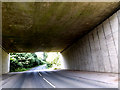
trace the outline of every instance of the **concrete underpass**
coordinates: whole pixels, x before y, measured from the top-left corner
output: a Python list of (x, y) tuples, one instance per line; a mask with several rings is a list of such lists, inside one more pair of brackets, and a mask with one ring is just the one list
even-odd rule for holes
[[(2, 58), (0, 62), (1, 70), (0, 74), (3, 75), (3, 88), (118, 88), (118, 80), (119, 82), (118, 73), (120, 73), (118, 69), (118, 31), (120, 24), (120, 3), (118, 2), (59, 2), (34, 2), (18, 3), (2, 2), (2, 43), (1, 48), (2, 54), (0, 54)], [(16, 52), (39, 52), (37, 51), (50, 52), (61, 52), (63, 58), (66, 66), (65, 70), (53, 71), (47, 71), (33, 72), (39, 68), (35, 68), (27, 72), (13, 73), (9, 73), (10, 64), (10, 60), (9, 53)]]

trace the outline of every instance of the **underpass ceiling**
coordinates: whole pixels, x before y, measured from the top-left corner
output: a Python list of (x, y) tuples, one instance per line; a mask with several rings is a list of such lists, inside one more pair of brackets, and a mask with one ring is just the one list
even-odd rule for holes
[(2, 40), (3, 38), (2, 43), (3, 48), (7, 50), (9, 52), (27, 52), (48, 51), (60, 51), (60, 52), (70, 45), (76, 40), (80, 37), (84, 35), (110, 15), (119, 7), (120, 3), (116, 2), (109, 2), (104, 3), (96, 2), (88, 2), (60, 2), (28, 2), (24, 3), (12, 2), (4, 2), (2, 8)]

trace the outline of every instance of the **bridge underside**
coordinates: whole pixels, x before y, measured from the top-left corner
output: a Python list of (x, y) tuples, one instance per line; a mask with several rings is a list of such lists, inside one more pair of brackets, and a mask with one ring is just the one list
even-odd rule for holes
[(4, 2), (2, 5), (2, 17), (3, 15), (2, 27), (3, 45), (2, 45), (7, 52), (26, 52), (47, 51), (58, 51), (60, 52), (73, 43), (78, 39), (90, 31), (94, 28), (105, 19), (108, 17), (117, 10), (120, 4), (120, 3), (116, 2), (109, 2), (111, 3), (106, 2), (100, 3), (90, 2), (58, 2), (43, 2), (39, 3), (37, 2), (15, 3), (9, 2)]
[[(120, 14), (118, 10), (120, 7), (120, 3), (118, 2), (106, 2), (100, 3), (90, 2), (92, 3), (84, 2), (71, 2), (67, 3), (63, 2), (59, 3), (52, 2), (48, 3), (49, 2), (45, 2), (37, 3), (39, 2), (16, 3), (4, 2), (2, 5), (2, 47), (5, 51), (9, 53), (14, 52), (31, 52), (44, 51), (48, 52), (57, 51), (61, 52), (63, 56), (66, 63), (67, 69), (76, 70), (92, 71), (101, 72), (109, 72), (118, 73), (118, 27), (120, 23)], [(8, 64), (9, 60), (7, 61), (6, 59), (10, 54), (6, 54), (6, 58), (5, 57), (6, 64), (5, 63), (7, 69), (9, 66)], [(1, 61), (4, 61), (4, 57), (3, 60)]]

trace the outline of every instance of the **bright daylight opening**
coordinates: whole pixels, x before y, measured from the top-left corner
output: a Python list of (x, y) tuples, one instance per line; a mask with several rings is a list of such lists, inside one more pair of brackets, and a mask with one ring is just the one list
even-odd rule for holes
[(64, 61), (60, 52), (36, 52), (34, 53), (10, 53), (10, 72), (14, 72), (29, 71), (38, 71), (53, 70), (57, 70), (64, 69)]

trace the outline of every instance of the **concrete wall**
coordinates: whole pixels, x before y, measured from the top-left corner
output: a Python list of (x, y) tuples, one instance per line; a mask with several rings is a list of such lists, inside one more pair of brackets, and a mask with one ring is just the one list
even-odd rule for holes
[[(118, 39), (119, 37), (118, 41), (118, 44), (119, 46), (120, 45), (120, 12), (119, 10), (118, 17), (119, 22), (118, 29)], [(119, 69), (118, 69), (120, 73), (120, 55), (118, 54), (118, 64)], [(118, 52), (119, 53), (120, 53), (120, 48), (119, 47), (118, 45)]]
[(0, 48), (0, 76), (2, 73), (2, 48)]
[(2, 51), (2, 74), (7, 73), (9, 72), (10, 66), (10, 55), (3, 50)]
[(89, 33), (80, 39), (72, 45), (69, 48), (62, 52), (62, 54), (66, 63), (67, 63), (67, 67), (68, 69), (77, 70), (93, 71), (102, 72), (112, 72), (117, 73), (118, 71), (118, 19), (120, 14), (119, 13), (120, 11), (116, 13), (101, 24)]

